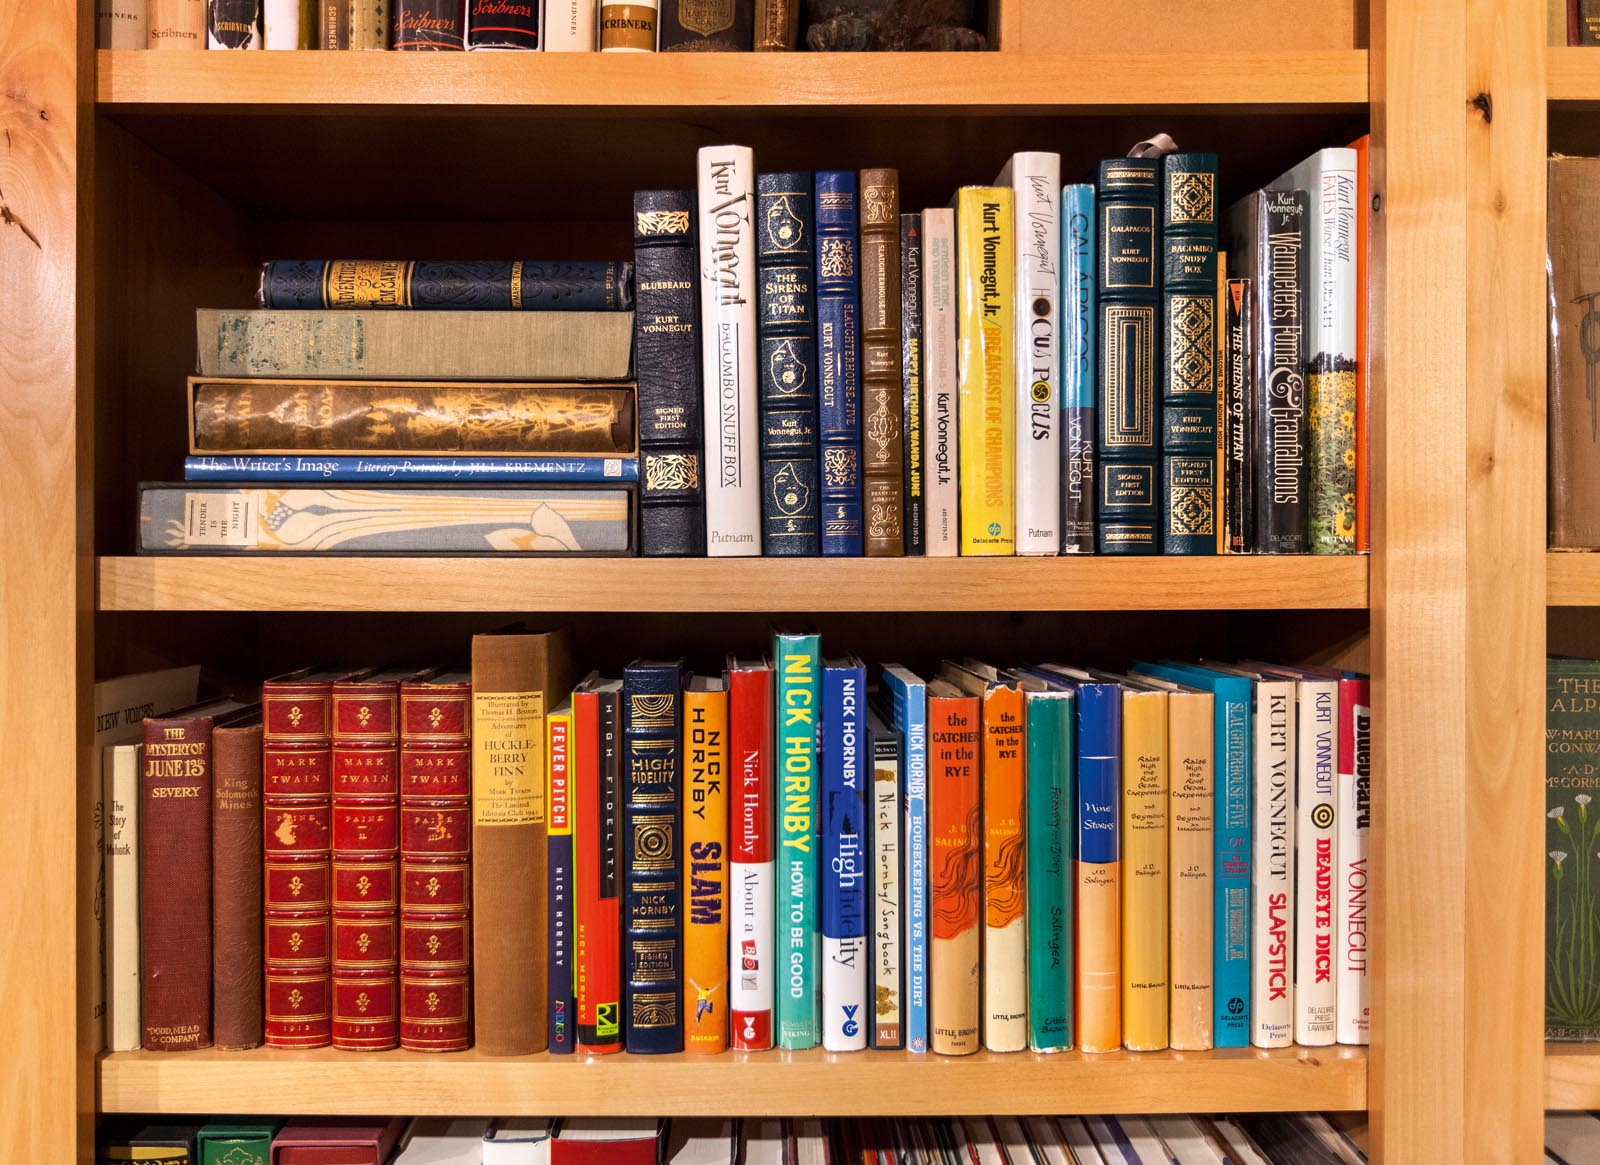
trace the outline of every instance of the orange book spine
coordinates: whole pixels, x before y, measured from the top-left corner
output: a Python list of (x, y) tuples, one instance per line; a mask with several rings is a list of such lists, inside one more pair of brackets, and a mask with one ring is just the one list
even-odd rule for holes
[(964, 1055), (978, 1051), (980, 1010), (980, 946), (978, 915), (982, 898), (981, 815), (979, 764), (979, 707), (977, 698), (965, 696), (944, 680), (928, 684), (928, 785), (930, 900), (933, 936), (930, 953), (930, 1031), (932, 1051), (946, 1055)]
[(982, 932), (983, 1044), (991, 1052), (1023, 1051), (1026, 1047), (1027, 981), (1025, 797), (1026, 793), (1024, 698), (1019, 688), (998, 685), (988, 691), (983, 700), (982, 793), (984, 882), (984, 923)]
[(718, 1053), (727, 1049), (728, 905), (728, 695), (720, 678), (694, 677), (684, 694), (683, 709), (684, 806), (684, 848), (683, 881), (688, 908), (684, 931), (683, 1013), (685, 1017), (685, 1051), (692, 1053)]

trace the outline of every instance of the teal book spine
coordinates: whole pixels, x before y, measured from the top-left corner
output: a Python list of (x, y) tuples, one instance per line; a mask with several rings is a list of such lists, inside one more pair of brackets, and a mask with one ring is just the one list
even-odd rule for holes
[(777, 634), (774, 638), (773, 653), (776, 672), (776, 742), (781, 788), (778, 804), (777, 930), (779, 959), (776, 1000), (777, 1046), (790, 1051), (816, 1047), (821, 1039), (818, 982), (819, 947), (818, 916), (819, 781), (817, 748), (820, 704), (820, 637), (816, 634)]
[(1028, 1047), (1036, 1053), (1071, 1049), (1074, 1040), (1071, 980), (1074, 968), (1072, 886), (1075, 854), (1073, 823), (1075, 796), (1072, 766), (1074, 705), (1072, 693), (1028, 693), (1026, 701), (1026, 779), (1027, 791)]

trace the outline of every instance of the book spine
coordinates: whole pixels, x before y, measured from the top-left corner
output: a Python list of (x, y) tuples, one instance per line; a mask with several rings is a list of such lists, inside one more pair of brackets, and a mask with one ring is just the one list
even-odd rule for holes
[(929, 753), (926, 686), (908, 671), (885, 669), (884, 682), (892, 691), (894, 725), (902, 736), (904, 763), (904, 866), (901, 877), (904, 888), (904, 937), (903, 941), (905, 1045), (912, 1052), (922, 1053), (928, 1051), (929, 949), (929, 836), (928, 791)]
[(537, 51), (541, 46), (542, 0), (469, 0), (465, 39), (466, 48), (470, 50)]
[(403, 51), (460, 51), (465, 48), (466, 0), (393, 0), (392, 49)]
[(703, 439), (695, 200), (694, 191), (636, 191), (634, 197), (634, 236), (636, 281), (635, 346), (639, 453), (644, 468), (640, 508), (640, 546), (643, 556), (698, 556), (705, 553), (705, 507), (702, 480)]
[(817, 1046), (821, 1038), (817, 983), (819, 952), (817, 921), (818, 861), (816, 850), (820, 803), (820, 785), (817, 750), (821, 696), (819, 637), (813, 634), (779, 634), (774, 641), (777, 723), (775, 768), (780, 757), (784, 792), (778, 806), (780, 852), (776, 874), (778, 889), (778, 936), (776, 1024), (778, 1046), (789, 1051)]
[(1218, 232), (1217, 227), (1217, 157), (1209, 153), (1177, 153), (1162, 158), (1160, 242), (1161, 252), (1161, 512), (1163, 517), (1161, 553), (1210, 556), (1216, 553), (1218, 474), (1216, 458), (1217, 389), (1216, 385)]
[(634, 303), (634, 266), (628, 262), (472, 261), (346, 260), (274, 260), (263, 263), (258, 299), (264, 309), (311, 310), (360, 309), (598, 311), (631, 309)]
[(544, 52), (596, 52), (596, 35), (595, 20), (597, 4), (593, 0), (545, 0), (543, 18)]
[(904, 551), (907, 556), (923, 556), (926, 552), (926, 506), (924, 476), (922, 312), (923, 288), (921, 214), (902, 214), (900, 218), (900, 288), (901, 370), (904, 514)]
[(1372, 205), (1370, 163), (1370, 135), (1364, 135), (1351, 144), (1356, 156), (1355, 249), (1356, 430), (1355, 435), (1355, 549), (1358, 554), (1370, 551), (1370, 484), (1368, 463), (1370, 440), (1370, 386), (1372, 378), (1369, 353), (1370, 315), (1369, 268), (1371, 243)]
[(472, 960), (471, 909), (471, 767), (472, 691), (470, 683), (407, 681), (400, 686), (399, 796), (402, 822), (400, 858), (399, 921), (399, 1043), (404, 1050), (445, 1052), (464, 1050), (472, 1045), (471, 984)]
[(944, 1056), (976, 1053), (980, 1045), (980, 955), (979, 908), (983, 898), (980, 775), (980, 714), (976, 697), (928, 696), (928, 761), (929, 911), (932, 921), (929, 966), (929, 1029), (931, 1050)]
[(97, 0), (95, 7), (96, 31), (96, 47), (102, 49), (146, 49), (149, 43), (148, 26), (148, 0)]
[(1592, 941), (1596, 869), (1595, 826), (1590, 824), (1596, 735), (1600, 722), (1595, 713), (1594, 694), (1600, 681), (1600, 662), (1549, 656), (1546, 662), (1545, 846), (1547, 859), (1544, 863), (1545, 967), (1544, 1037), (1548, 1041), (1595, 1041), (1600, 1035), (1592, 998), (1600, 956)]
[(1169, 846), (1169, 947), (1171, 991), (1169, 1031), (1170, 1047), (1179, 1050), (1205, 1050), (1213, 1047), (1213, 964), (1215, 763), (1213, 754), (1214, 698), (1210, 693), (1191, 692), (1169, 694), (1168, 727), (1169, 792), (1167, 823)]
[(1294, 1043), (1305, 1046), (1328, 1046), (1336, 1041), (1337, 986), (1335, 977), (1336, 911), (1335, 885), (1338, 863), (1336, 848), (1338, 728), (1338, 683), (1334, 680), (1303, 680), (1298, 683), (1295, 848), (1295, 936)]
[(759, 343), (756, 323), (753, 154), (746, 146), (703, 147), (698, 154), (698, 190), (702, 380), (706, 456), (707, 553), (712, 557), (760, 555), (761, 545), (756, 361)]
[(657, 48), (657, 31), (659, 11), (659, 0), (630, 0), (624, 4), (601, 1), (600, 7), (599, 34), (600, 52), (654, 52)]
[(262, 684), (265, 925), (265, 1044), (272, 1048), (316, 1048), (330, 1044), (332, 1028), (331, 937), (332, 868), (331, 863), (331, 682), (284, 679)]
[(713, 1054), (727, 1050), (729, 989), (728, 861), (729, 693), (719, 684), (709, 690), (694, 689), (684, 692), (684, 846), (683, 875), (688, 902), (684, 934), (683, 1008), (686, 1052)]
[(731, 780), (729, 878), (730, 1045), (737, 1051), (763, 1051), (772, 1047), (775, 966), (773, 825), (774, 821), (773, 690), (771, 668), (760, 667), (729, 672)]
[(985, 885), (982, 936), (983, 986), (983, 1042), (990, 1052), (1022, 1051), (1027, 1043), (1027, 964), (1026, 731), (1024, 699), (1020, 689), (1003, 685), (992, 687), (982, 702), (982, 785), (983, 857)]
[(1007, 167), (1015, 199), (1014, 291), (1018, 325), (1013, 334), (1014, 364), (1016, 554), (1022, 555), (1055, 555), (1061, 553), (1061, 511), (1062, 453), (1060, 311), (1061, 158), (1058, 153), (1024, 152), (1013, 155)]
[(757, 244), (763, 553), (770, 556), (817, 556), (820, 552), (820, 504), (818, 476), (814, 213), (811, 175), (801, 171), (757, 176)]
[(685, 1023), (681, 1007), (683, 954), (681, 850), (683, 828), (681, 806), (683, 788), (681, 663), (631, 664), (624, 672), (623, 697), (624, 719), (623, 833), (626, 840), (624, 916), (624, 1038), (629, 1052), (653, 1054), (683, 1052)]
[(228, 1051), (259, 1046), (263, 1041), (262, 902), (262, 734), (260, 725), (217, 727), (213, 732), (212, 876), (213, 928), (213, 1027), (216, 1046)]
[(962, 555), (1009, 555), (1014, 552), (1015, 530), (1014, 332), (1015, 325), (1013, 232), (1015, 228), (1014, 193), (1007, 187), (964, 187), (957, 194), (958, 397), (960, 546)]
[(829, 1052), (859, 1051), (867, 1046), (871, 1015), (867, 1011), (867, 885), (870, 877), (869, 834), (865, 794), (865, 771), (870, 754), (864, 731), (865, 673), (859, 663), (824, 667), (822, 694), (822, 793), (821, 874), (822, 1046)]
[(575, 939), (573, 793), (575, 756), (574, 717), (570, 707), (564, 706), (546, 718), (546, 756), (548, 929), (547, 950), (549, 963), (548, 1008), (549, 1051), (553, 1054), (573, 1054), (577, 1045), (577, 1010), (575, 976)]
[(1258, 454), (1251, 397), (1255, 308), (1250, 279), (1228, 279), (1224, 307), (1226, 315), (1226, 363), (1222, 409), (1225, 434), (1222, 467), (1227, 550), (1233, 554), (1250, 554), (1255, 548), (1255, 465)]
[(105, 960), (107, 1049), (112, 1052), (137, 1050), (140, 1045), (142, 1026), (140, 1022), (140, 869), (141, 855), (139, 821), (140, 781), (142, 766), (142, 744), (109, 745), (104, 751), (106, 849), (105, 853), (106, 953)]
[(754, 0), (723, 0), (719, 3), (706, 4), (700, 0), (661, 0), (659, 23), (659, 50), (668, 52), (751, 51), (753, 38)]
[(389, 0), (347, 0), (349, 7), (349, 47), (353, 50), (378, 51), (387, 50), (391, 17)]
[(1161, 1051), (1169, 1044), (1168, 831), (1167, 693), (1125, 691), (1123, 699), (1121, 833), (1122, 853), (1122, 1022), (1124, 1047), (1134, 1051)]
[(1227, 425), (1228, 332), (1227, 325), (1228, 283), (1228, 254), (1220, 248), (1217, 254), (1215, 297), (1215, 344), (1213, 355), (1215, 409), (1214, 414), (1214, 440), (1212, 451), (1215, 459), (1214, 554), (1223, 555), (1229, 552), (1227, 517), (1230, 500), (1226, 493)]
[(929, 556), (954, 556), (960, 551), (959, 484), (958, 351), (954, 212), (948, 208), (934, 208), (923, 213), (924, 258), (923, 269), (923, 448), (925, 452), (926, 551)]
[(799, 7), (799, 0), (756, 0), (754, 19), (754, 51), (790, 51), (797, 48)]
[(349, 49), (349, 22), (350, 8), (347, 0), (318, 0), (317, 12), (319, 23), (319, 49), (333, 51)]
[(900, 303), (899, 175), (894, 169), (873, 169), (860, 171), (860, 222), (863, 503), (865, 554), (875, 557), (904, 555), (904, 444), (902, 426)]
[(1214, 816), (1213, 1001), (1213, 1036), (1215, 1047), (1246, 1047), (1250, 1042), (1249, 1005), (1251, 994), (1251, 902), (1253, 851), (1252, 829), (1253, 741), (1253, 702), (1248, 679), (1230, 678), (1215, 683), (1213, 748), (1217, 751)]
[(1121, 800), (1121, 690), (1114, 684), (1085, 684), (1078, 689), (1077, 916), (1076, 1028), (1079, 1048), (1086, 1052), (1110, 1052), (1122, 1047), (1120, 992), (1121, 958), (1119, 813)]
[(619, 705), (616, 692), (581, 692), (574, 693), (575, 775), (573, 810), (576, 855), (576, 990), (578, 1050), (592, 1054), (607, 1054), (621, 1051), (620, 910), (618, 865)]
[(261, 48), (260, 33), (260, 0), (206, 0), (206, 48), (225, 50), (249, 50)]
[(308, 33), (303, 26), (301, 0), (263, 0), (263, 35), (264, 47), (268, 50), (283, 50), (292, 51), (311, 47)]
[(1096, 237), (1097, 279), (1097, 473), (1096, 537), (1099, 554), (1146, 555), (1158, 553), (1161, 510), (1158, 494), (1158, 471), (1161, 452), (1155, 376), (1161, 331), (1157, 318), (1161, 295), (1159, 272), (1160, 236), (1156, 214), (1161, 159), (1118, 158), (1100, 163), (1097, 175)]
[(234, 456), (191, 455), (184, 460), (185, 481), (253, 482), (258, 481), (311, 482), (435, 483), (440, 482), (529, 484), (560, 483), (638, 482), (637, 458), (476, 457), (373, 457), (297, 455), (263, 456), (246, 455)]
[(1035, 1052), (1061, 1051), (1072, 1047), (1073, 890), (1072, 873), (1074, 853), (1072, 820), (1075, 797), (1073, 778), (1073, 722), (1076, 708), (1072, 696), (1029, 694), (1026, 700), (1027, 870), (1027, 1009), (1028, 1049)]
[(1095, 193), (1091, 183), (1068, 185), (1062, 190), (1061, 263), (1062, 288), (1060, 293), (1062, 386), (1061, 391), (1062, 423), (1062, 554), (1093, 554), (1095, 546), (1094, 467), (1095, 458), (1096, 326)]
[(869, 994), (872, 1022), (869, 1041), (874, 1049), (901, 1049), (905, 1047), (904, 1026), (903, 888), (901, 872), (904, 860), (902, 753), (900, 735), (875, 719), (870, 722), (873, 765), (870, 806), (872, 883), (869, 890), (872, 905), (869, 932), (871, 944), (872, 989)]
[(822, 551), (825, 556), (860, 556), (863, 552), (863, 507), (861, 409), (861, 370), (858, 361), (861, 324), (857, 259), (858, 245), (857, 177), (849, 171), (821, 171), (815, 175), (817, 271), (817, 352), (819, 375), (819, 430), (822, 484)]
[(1256, 552), (1272, 554), (1306, 553), (1307, 488), (1309, 484), (1306, 455), (1308, 433), (1305, 336), (1307, 273), (1306, 248), (1307, 193), (1303, 190), (1268, 190), (1261, 193), (1260, 266), (1255, 291), (1257, 319), (1253, 409), (1255, 413), (1257, 460), (1255, 470)]
[(154, 50), (203, 50), (206, 46), (206, 0), (148, 0), (148, 48)]
[(1338, 1043), (1364, 1045), (1370, 1042), (1370, 990), (1368, 974), (1371, 947), (1369, 925), (1371, 794), (1371, 714), (1369, 681), (1363, 677), (1341, 680), (1339, 692), (1339, 745), (1337, 822), (1338, 888), (1336, 1007)]
[(1296, 703), (1293, 682), (1262, 680), (1255, 682), (1255, 784), (1252, 877), (1252, 941), (1251, 1044), (1257, 1047), (1285, 1047), (1294, 1041), (1294, 887)]

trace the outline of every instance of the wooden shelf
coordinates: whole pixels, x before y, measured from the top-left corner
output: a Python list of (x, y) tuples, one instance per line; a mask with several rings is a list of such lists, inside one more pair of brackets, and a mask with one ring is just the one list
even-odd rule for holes
[(1579, 47), (1550, 47), (1547, 51), (1547, 91), (1549, 101), (1567, 109), (1600, 108), (1600, 49)]
[(1547, 606), (1564, 606), (1577, 607), (1600, 606), (1600, 553), (1551, 552), (1546, 554), (1546, 594)]
[(99, 561), (97, 596), (101, 611), (323, 611), (778, 612), (1334, 609), (1359, 609), (1367, 606), (1368, 578), (1366, 557), (1261, 557), (1244, 558), (926, 559), (676, 559), (103, 557)]
[(1588, 1110), (1600, 1108), (1600, 1045), (1548, 1043), (1545, 1049), (1545, 1108), (1562, 1110)]
[(1187, 1053), (933, 1056), (878, 1051), (841, 1055), (820, 1052), (651, 1056), (490, 1058), (471, 1051), (459, 1054), (295, 1052), (112, 1053), (96, 1062), (100, 1108), (104, 1112), (255, 1112), (269, 1096), (275, 1112), (290, 1114), (449, 1114), (638, 1116), (699, 1113), (718, 1115), (939, 1115), (1190, 1111), (1359, 1110), (1366, 1106), (1367, 1057), (1363, 1048)]
[(1082, 53), (1031, 55), (1024, 59), (1006, 54), (647, 54), (624, 56), (587, 54), (283, 53), (206, 54), (99, 51), (96, 90), (99, 103), (124, 111), (173, 106), (345, 113), (408, 107), (517, 107), (532, 115), (586, 108), (637, 114), (702, 107), (811, 113), (821, 110), (873, 112), (911, 106), (918, 115), (939, 115), (958, 108), (968, 114), (1046, 113), (1160, 106), (1219, 108), (1274, 106), (1276, 111), (1364, 105), (1368, 97), (1368, 53), (1352, 50), (1206, 53)]

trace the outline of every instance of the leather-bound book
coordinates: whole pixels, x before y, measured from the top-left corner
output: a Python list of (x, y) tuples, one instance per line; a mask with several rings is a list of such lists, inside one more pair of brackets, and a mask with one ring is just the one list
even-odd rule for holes
[(822, 552), (824, 556), (860, 556), (863, 551), (861, 449), (860, 304), (859, 300), (857, 178), (852, 171), (819, 171), (815, 177), (816, 209), (819, 434), (822, 480)]
[(900, 556), (904, 554), (904, 469), (903, 465), (900, 313), (901, 307), (898, 171), (890, 169), (869, 169), (860, 172), (861, 335), (862, 387), (863, 512), (866, 556)]
[(709, 51), (750, 51), (752, 47), (753, 0), (662, 0), (659, 21), (659, 52)]
[(473, 882), (474, 1039), (479, 1050), (491, 1055), (527, 1055), (547, 1046), (547, 919), (546, 822), (544, 750), (546, 712), (572, 688), (569, 637), (565, 630), (541, 634), (517, 628), (472, 638), (472, 853), (477, 875)]
[(461, 670), (427, 673), (400, 684), (400, 751), (399, 762), (401, 897), (399, 921), (400, 1047), (421, 1051), (458, 1051), (471, 1047), (470, 804), (471, 674)]
[(212, 872), (213, 956), (213, 1033), (215, 1045), (228, 1051), (259, 1046), (263, 1041), (262, 884), (262, 729), (259, 707), (251, 707), (216, 723), (213, 732)]
[(140, 793), (140, 887), (143, 1049), (154, 1051), (179, 1051), (212, 1046), (212, 733), (214, 717), (237, 711), (242, 705), (226, 701), (196, 706), (144, 722)]
[(762, 488), (762, 552), (769, 556), (817, 556), (820, 552), (820, 510), (817, 432), (817, 379), (813, 183), (807, 171), (758, 175), (756, 228), (759, 358), (758, 362)]
[(639, 454), (642, 461), (640, 511), (640, 551), (643, 556), (700, 556), (705, 554), (705, 507), (702, 477), (702, 417), (695, 192), (689, 190), (647, 190), (634, 193), (634, 232), (636, 284), (635, 341)]
[(754, 51), (793, 51), (797, 46), (800, 0), (755, 0), (754, 29)]
[(270, 1165), (385, 1165), (408, 1122), (406, 1117), (393, 1117), (386, 1120), (375, 1118), (366, 1123), (350, 1118), (296, 1117), (280, 1130), (272, 1141)]
[(1600, 216), (1600, 158), (1557, 157), (1548, 162), (1549, 385), (1549, 446), (1548, 545), (1553, 550), (1588, 550), (1600, 548), (1600, 342), (1600, 251), (1589, 242)]
[(465, 48), (466, 0), (395, 0), (391, 41), (393, 49), (419, 51), (460, 51)]

